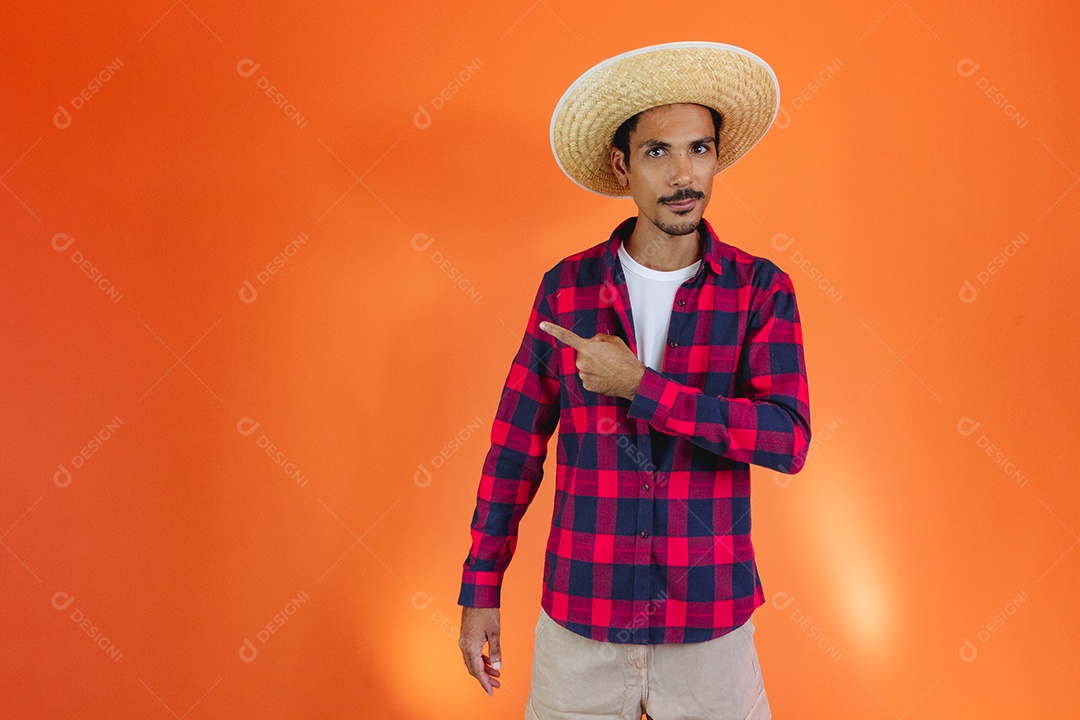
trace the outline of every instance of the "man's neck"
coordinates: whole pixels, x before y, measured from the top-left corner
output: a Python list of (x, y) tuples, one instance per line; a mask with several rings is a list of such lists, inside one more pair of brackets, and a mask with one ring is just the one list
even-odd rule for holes
[(674, 271), (690, 266), (702, 257), (704, 245), (703, 233), (705, 232), (703, 224), (693, 233), (673, 236), (663, 232), (648, 222), (642, 222), (640, 217), (631, 235), (624, 243), (627, 253), (642, 266), (659, 271)]

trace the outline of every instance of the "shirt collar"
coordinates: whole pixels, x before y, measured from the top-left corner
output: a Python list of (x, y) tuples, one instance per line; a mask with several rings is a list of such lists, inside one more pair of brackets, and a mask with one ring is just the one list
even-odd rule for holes
[[(603, 272), (605, 277), (617, 267), (622, 267), (618, 262), (618, 250), (629, 238), (632, 233), (637, 221), (637, 216), (633, 216), (624, 220), (614, 229), (605, 246), (603, 254)], [(707, 266), (712, 268), (717, 276), (721, 275), (722, 265), (718, 238), (709, 222), (702, 217), (701, 223), (704, 239), (704, 246), (702, 256), (703, 261), (699, 272)], [(620, 278), (623, 273), (619, 272)]]

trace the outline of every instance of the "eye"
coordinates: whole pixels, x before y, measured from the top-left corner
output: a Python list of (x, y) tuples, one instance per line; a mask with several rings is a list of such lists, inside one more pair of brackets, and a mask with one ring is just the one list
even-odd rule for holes
[(655, 147), (648, 150), (646, 154), (651, 157), (657, 157), (657, 155), (655, 155), (651, 154), (655, 151), (661, 151), (664, 149), (657, 147)]
[(704, 152), (698, 154), (705, 154), (709, 151), (709, 146), (704, 144), (699, 144), (695, 147), (699, 148), (703, 148)]

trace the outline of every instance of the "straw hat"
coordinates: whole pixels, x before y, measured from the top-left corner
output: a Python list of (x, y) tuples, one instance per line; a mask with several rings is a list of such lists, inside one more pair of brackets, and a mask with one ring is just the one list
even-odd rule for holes
[(719, 171), (729, 166), (752, 148), (768, 130), (779, 109), (779, 86), (774, 72), (761, 58), (744, 49), (723, 43), (687, 41), (648, 46), (616, 55), (592, 67), (571, 84), (555, 106), (550, 125), (550, 142), (558, 165), (568, 177), (583, 188), (610, 197), (630, 196), (629, 188), (621, 186), (610, 168), (610, 150), (615, 132), (624, 121), (639, 112), (655, 106), (676, 103), (695, 103), (715, 108), (723, 118), (718, 147)]

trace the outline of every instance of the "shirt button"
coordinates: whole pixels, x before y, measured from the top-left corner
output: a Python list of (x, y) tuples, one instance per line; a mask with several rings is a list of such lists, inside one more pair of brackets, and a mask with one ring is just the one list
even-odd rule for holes
[(677, 301), (677, 304), (680, 306), (684, 306), (686, 303), (686, 301), (681, 299)]
[(643, 538), (647, 538), (649, 534), (647, 530), (642, 530), (640, 534), (641, 537)]
[(672, 342), (668, 345), (673, 348), (674, 348), (678, 346), (678, 343), (676, 342)]
[(646, 491), (650, 489), (650, 484), (648, 483), (644, 483), (643, 488)]

